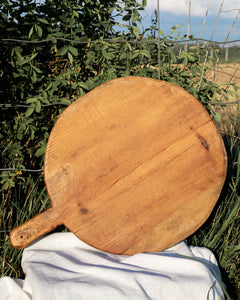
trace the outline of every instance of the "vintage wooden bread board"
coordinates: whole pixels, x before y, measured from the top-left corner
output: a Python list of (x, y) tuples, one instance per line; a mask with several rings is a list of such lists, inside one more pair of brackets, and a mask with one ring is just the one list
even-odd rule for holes
[(11, 244), (18, 249), (24, 247), (37, 238), (52, 230), (58, 225), (63, 224), (84, 242), (102, 250), (120, 254), (132, 254), (140, 252), (152, 252), (164, 250), (195, 232), (207, 219), (218, 199), (225, 180), (227, 165), (226, 155), (222, 139), (209, 115), (201, 103), (183, 89), (167, 82), (141, 77), (126, 77), (110, 81), (96, 88), (71, 104), (62, 114), (56, 123), (50, 135), (45, 155), (44, 170), (45, 182), (52, 207), (13, 230), (10, 236)]

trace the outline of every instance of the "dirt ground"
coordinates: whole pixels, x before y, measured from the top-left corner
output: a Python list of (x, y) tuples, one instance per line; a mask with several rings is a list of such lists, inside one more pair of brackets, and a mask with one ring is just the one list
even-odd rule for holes
[[(221, 83), (219, 84), (225, 83), (230, 81), (233, 82), (233, 81), (238, 85), (240, 86), (240, 64), (234, 63), (230, 64), (219, 64), (219, 65), (216, 69), (215, 79), (217, 83)], [(211, 72), (210, 72), (208, 73), (213, 73)], [(210, 74), (208, 75), (213, 75), (211, 74)]]
[[(217, 124), (220, 130), (222, 130), (240, 137), (240, 103), (234, 103), (228, 105), (224, 107), (218, 107), (217, 112), (221, 115), (222, 121)], [(240, 63), (227, 63), (225, 64), (219, 64), (214, 75), (212, 71), (209, 71), (207, 75), (208, 78), (219, 84), (225, 84), (229, 82), (234, 82), (240, 87)], [(225, 102), (230, 102), (240, 100), (240, 88), (237, 96), (230, 96), (228, 101)], [(233, 90), (232, 86), (228, 89)]]

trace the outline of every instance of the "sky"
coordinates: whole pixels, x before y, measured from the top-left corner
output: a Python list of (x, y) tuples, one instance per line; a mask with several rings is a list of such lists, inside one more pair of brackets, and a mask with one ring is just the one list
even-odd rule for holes
[[(190, 30), (190, 34), (192, 34), (197, 38), (199, 37), (208, 6), (210, 1), (209, 9), (202, 35), (202, 38), (207, 39), (211, 37), (220, 7), (223, 1), (223, 4), (213, 37), (213, 41), (225, 41), (235, 18), (240, 8), (240, 0), (191, 0)], [(160, 27), (164, 32), (166, 34), (170, 34), (172, 25), (183, 25), (181, 29), (181, 35), (187, 34), (189, 7), (189, 0), (159, 0), (160, 20)], [(145, 28), (151, 25), (151, 20), (155, 9), (157, 9), (157, 0), (147, 0), (147, 6), (142, 14), (143, 20), (143, 24)], [(229, 40), (235, 40), (240, 39), (240, 14), (229, 36)], [(239, 40), (238, 44), (240, 44)]]

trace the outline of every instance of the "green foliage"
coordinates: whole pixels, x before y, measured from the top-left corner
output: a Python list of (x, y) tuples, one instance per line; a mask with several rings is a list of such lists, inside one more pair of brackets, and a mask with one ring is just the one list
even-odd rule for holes
[(240, 63), (240, 48), (236, 46), (232, 46), (233, 47), (229, 47), (228, 49), (224, 48), (222, 51), (221, 58), (220, 56), (220, 61), (224, 63), (225, 61), (226, 63), (226, 51), (228, 51), (228, 58), (227, 62), (230, 63)]
[[(153, 29), (142, 29), (140, 11), (147, 4), (142, 0), (142, 6), (134, 0), (118, 2), (114, 1), (101, 1), (91, 0), (80, 3), (72, 0), (48, 1), (38, 4), (34, 0), (6, 2), (0, 6), (1, 39), (13, 39), (23, 40), (22, 42), (10, 41), (1, 41), (1, 49), (0, 68), (2, 72), (0, 83), (2, 94), (1, 100), (6, 104), (10, 103), (23, 104), (27, 108), (2, 108), (3, 118), (1, 125), (1, 144), (6, 145), (10, 139), (11, 143), (4, 151), (2, 167), (34, 168), (41, 168), (48, 135), (58, 116), (63, 110), (65, 106), (70, 104), (76, 99), (105, 81), (118, 77), (131, 75), (158, 78), (157, 43), (152, 43), (153, 37), (149, 32)], [(180, 26), (174, 25), (171, 36), (166, 36), (161, 31), (161, 60), (160, 71), (161, 79), (180, 85), (199, 99), (204, 102), (215, 100), (216, 95), (222, 93), (223, 89), (207, 80), (199, 58), (208, 50), (203, 47), (190, 46), (188, 52), (182, 51), (176, 54), (175, 41), (185, 37), (180, 37)], [(128, 21), (121, 26), (114, 21), (113, 14), (123, 17), (122, 21)], [(202, 75), (201, 85), (199, 79)]]
[[(207, 79), (206, 72), (214, 66), (214, 59), (221, 53), (217, 47), (212, 50), (213, 56), (208, 56), (211, 49), (208, 44), (197, 45), (192, 38), (189, 42), (187, 52), (185, 45), (176, 41), (186, 38), (181, 34), (181, 26), (174, 25), (169, 36), (160, 31), (160, 37), (154, 25), (146, 29), (142, 28), (140, 11), (146, 6), (146, 1), (142, 0), (140, 5), (136, 0), (87, 0), (83, 1), (71, 0), (48, 0), (38, 3), (32, 0), (18, 1), (3, 1), (0, 5), (0, 99), (6, 105), (1, 107), (0, 134), (1, 168), (26, 169), (42, 169), (45, 150), (49, 134), (54, 124), (67, 105), (99, 85), (111, 79), (126, 76), (144, 76), (158, 79), (165, 80), (181, 86), (205, 104), (209, 112), (216, 119), (221, 119), (209, 103), (221, 101), (229, 97), (229, 89), (224, 85), (220, 86)], [(0, 176), (2, 202), (1, 207), (1, 225), (4, 230), (8, 230), (28, 219), (49, 205), (41, 174), (16, 171), (3, 171)], [(239, 172), (232, 177), (224, 199), (229, 207), (234, 207), (234, 217), (227, 208), (220, 216), (216, 229), (224, 235), (231, 230), (239, 238), (239, 232), (234, 226), (239, 220), (237, 207), (239, 192), (236, 188)], [(0, 237), (3, 245), (2, 266), (2, 275), (20, 276), (20, 253), (10, 247), (7, 233)], [(234, 263), (239, 252), (227, 255), (227, 248), (232, 249), (233, 234), (231, 234), (231, 243), (226, 239), (226, 247), (218, 251), (221, 264), (229, 274), (233, 274), (231, 265), (223, 264), (230, 260)], [(201, 238), (203, 244), (217, 251), (221, 238), (211, 233), (211, 229), (205, 229), (204, 236), (212, 235), (208, 240)], [(192, 238), (199, 246), (202, 232)], [(160, 38), (160, 66), (158, 60), (158, 41), (155, 36)], [(233, 84), (234, 90), (232, 96), (237, 97), (239, 88)], [(232, 164), (239, 166), (238, 158), (234, 156)], [(237, 139), (234, 149), (240, 144)], [(10, 269), (6, 263), (8, 256)], [(222, 227), (223, 217), (226, 221)]]

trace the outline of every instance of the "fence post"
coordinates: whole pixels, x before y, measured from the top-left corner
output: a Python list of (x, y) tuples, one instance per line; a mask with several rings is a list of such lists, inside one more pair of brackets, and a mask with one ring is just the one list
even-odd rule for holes
[(214, 55), (213, 47), (212, 49), (211, 47), (210, 54), (212, 58)]
[(225, 62), (228, 62), (228, 53), (229, 47), (226, 47), (225, 50)]

